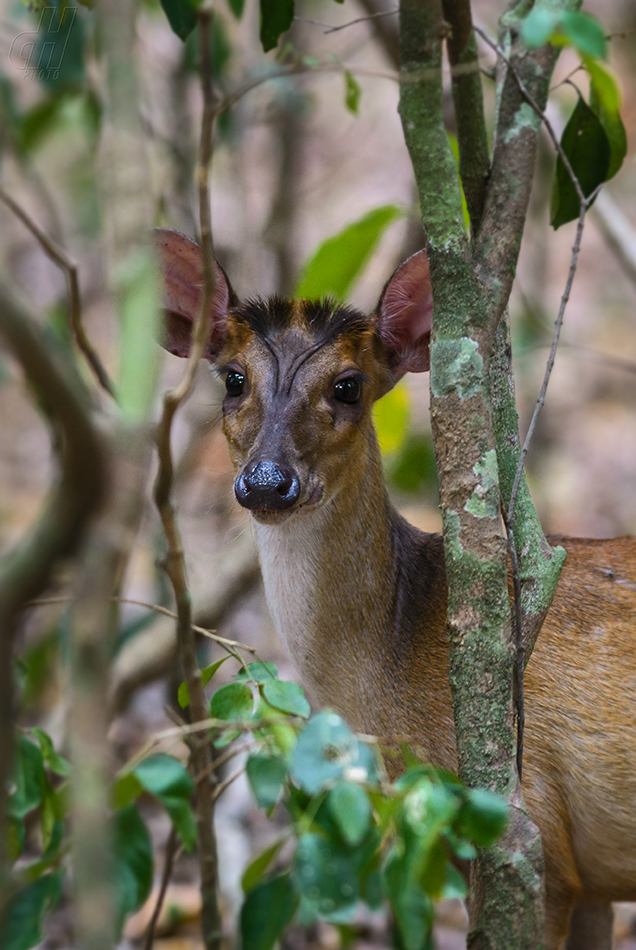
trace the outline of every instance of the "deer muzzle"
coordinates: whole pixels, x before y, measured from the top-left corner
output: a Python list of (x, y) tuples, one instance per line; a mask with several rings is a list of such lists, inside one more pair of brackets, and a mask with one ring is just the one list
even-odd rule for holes
[(248, 471), (241, 472), (237, 478), (234, 485), (235, 496), (240, 505), (248, 510), (274, 512), (284, 511), (296, 505), (300, 495), (300, 482), (296, 473), (292, 468), (268, 460), (256, 462)]

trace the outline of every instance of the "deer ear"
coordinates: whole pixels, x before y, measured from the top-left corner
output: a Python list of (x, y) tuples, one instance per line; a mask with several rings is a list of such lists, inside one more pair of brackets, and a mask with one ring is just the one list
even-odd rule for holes
[(429, 348), (433, 300), (427, 255), (425, 250), (420, 250), (401, 265), (386, 284), (376, 310), (376, 329), (384, 348), (390, 368), (398, 377), (407, 372), (424, 372), (430, 368)]
[[(165, 333), (162, 345), (173, 354), (182, 357), (189, 357), (193, 324), (197, 316), (204, 282), (202, 256), (200, 246), (186, 236), (172, 229), (155, 228), (152, 233), (154, 246), (158, 254), (164, 282), (164, 318)], [(222, 268), (214, 260), (215, 274), (215, 288), (212, 306), (212, 322), (209, 343), (204, 356), (211, 360), (215, 358), (223, 345), (228, 309), (237, 303), (237, 299)]]

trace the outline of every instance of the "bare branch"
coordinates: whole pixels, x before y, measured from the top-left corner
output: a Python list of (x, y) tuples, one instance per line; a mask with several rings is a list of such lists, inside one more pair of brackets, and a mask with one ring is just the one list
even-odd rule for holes
[(34, 235), (49, 258), (66, 274), (69, 291), (69, 321), (76, 344), (85, 357), (99, 383), (111, 396), (115, 395), (114, 386), (101, 360), (86, 335), (81, 318), (81, 304), (77, 265), (61, 246), (45, 233), (27, 213), (24, 209), (15, 202), (0, 185), (0, 198)]
[[(235, 656), (235, 650), (240, 648), (256, 655), (256, 649), (249, 645), (230, 639), (218, 636), (214, 631), (192, 624), (191, 629), (195, 632), (208, 637), (226, 649), (230, 655)], [(178, 613), (162, 606), (134, 599), (124, 598), (113, 596), (112, 600), (117, 603), (138, 606), (151, 610), (173, 619), (178, 619)], [(61, 596), (27, 601), (24, 606), (29, 608), (41, 606), (48, 606), (72, 602), (73, 598), (69, 596)]]
[(213, 794), (216, 802), (223, 792), (238, 778), (245, 772), (245, 767), (241, 767), (226, 779), (216, 785)]
[[(171, 496), (174, 474), (171, 444), (171, 423), (179, 406), (190, 394), (199, 360), (203, 357), (209, 339), (215, 283), (213, 267), (209, 185), (210, 169), (212, 159), (214, 122), (216, 114), (210, 55), (210, 31), (212, 12), (203, 6), (198, 12), (203, 97), (204, 101), (197, 174), (204, 285), (200, 308), (194, 324), (190, 354), (182, 379), (175, 388), (165, 394), (163, 412), (156, 439), (159, 456), (159, 468), (154, 493), (155, 500), (162, 522), (168, 547), (165, 568), (173, 587), (177, 609), (177, 636), (181, 659), (188, 686), (192, 719), (196, 721), (206, 719), (206, 706), (196, 654), (196, 644), (192, 628), (192, 601), (187, 581), (182, 541)], [(222, 923), (218, 900), (218, 858), (213, 824), (214, 801), (206, 771), (211, 761), (209, 741), (192, 744), (192, 765), (195, 777), (202, 775), (206, 776), (196, 783), (196, 813), (201, 879), (203, 940), (207, 950), (220, 950), (222, 937)]]
[(597, 188), (588, 199), (582, 199), (575, 240), (573, 247), (568, 275), (555, 324), (553, 338), (541, 388), (522, 448), (508, 507), (508, 517), (510, 524), (514, 526), (516, 499), (525, 462), (540, 412), (544, 404), (547, 390), (554, 363), (564, 316), (576, 271), (586, 215), (589, 205), (594, 199), (599, 189)]
[[(276, 71), (259, 76), (247, 81), (220, 101), (215, 108), (215, 116), (217, 117), (230, 109), (242, 98), (252, 90), (272, 80), (297, 75), (333, 73), (344, 72), (345, 67), (339, 64), (329, 63), (314, 65), (309, 65), (302, 63), (296, 63)], [(366, 77), (387, 79), (396, 82), (409, 80), (401, 80), (397, 73), (393, 73), (363, 68), (353, 67), (349, 70), (353, 75)]]
[(167, 890), (172, 874), (177, 851), (177, 834), (175, 826), (172, 825), (166, 844), (164, 864), (161, 882), (159, 891), (155, 905), (146, 933), (143, 946), (143, 950), (152, 950), (157, 922), (160, 916)]
[(396, 8), (392, 10), (375, 12), (365, 16), (356, 18), (345, 23), (335, 26), (311, 19), (297, 16), (294, 17), (294, 20), (307, 23), (325, 28), (324, 35), (338, 32), (357, 24), (366, 22), (389, 16), (395, 16), (400, 11)]

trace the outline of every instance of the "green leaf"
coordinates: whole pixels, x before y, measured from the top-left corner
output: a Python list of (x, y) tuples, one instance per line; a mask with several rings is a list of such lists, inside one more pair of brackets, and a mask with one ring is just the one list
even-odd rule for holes
[(211, 718), (229, 721), (242, 721), (251, 718), (254, 705), (252, 691), (248, 686), (238, 682), (232, 682), (221, 687), (212, 695), (210, 703), (210, 714)]
[(300, 836), (296, 850), (294, 878), (299, 893), (308, 903), (312, 904), (320, 915), (327, 915), (338, 909), (351, 905), (358, 899), (359, 893), (358, 877), (355, 868), (348, 855), (331, 847), (329, 842), (319, 834), (311, 833)]
[(363, 840), (369, 829), (371, 817), (371, 803), (365, 790), (360, 784), (349, 782), (338, 782), (329, 793), (327, 803), (336, 821), (343, 838), (349, 845), (356, 846)]
[(242, 890), (246, 895), (256, 887), (287, 840), (287, 834), (276, 840), (253, 859), (246, 868), (241, 879)]
[(600, 22), (593, 16), (588, 13), (563, 11), (560, 18), (560, 29), (569, 42), (578, 50), (580, 54), (602, 59), (606, 58), (606, 42), (604, 30)]
[(56, 752), (51, 739), (46, 732), (38, 728), (34, 727), (30, 731), (38, 740), (42, 751), (45, 764), (56, 774), (62, 777), (68, 777), (71, 773), (71, 765), (69, 761)]
[(48, 4), (46, 10), (48, 15), (37, 33), (37, 39), (32, 61), (43, 66), (37, 70), (38, 79), (55, 95), (60, 95), (70, 91), (77, 92), (83, 89), (85, 81), (84, 53), (85, 39), (84, 18), (72, 4), (60, 4), (55, 8), (52, 4)]
[(323, 710), (311, 718), (297, 742), (292, 754), (291, 773), (307, 792), (313, 794), (340, 779), (352, 780), (360, 782), (374, 781), (377, 777), (377, 764), (373, 753), (369, 747), (360, 742), (340, 717), (332, 710)]
[(7, 849), (9, 861), (12, 864), (17, 861), (25, 847), (26, 837), (25, 820), (9, 817), (7, 821)]
[(239, 682), (250, 682), (263, 683), (270, 682), (278, 679), (278, 672), (276, 666), (270, 662), (263, 662), (259, 661), (248, 664), (247, 667), (242, 667), (237, 674), (234, 675), (233, 679)]
[(501, 835), (507, 823), (509, 816), (509, 808), (506, 802), (499, 796), (487, 790), (480, 789), (468, 790), (468, 797), (459, 814), (459, 822), (469, 838), (479, 847), (483, 848), (488, 847)]
[(444, 827), (449, 824), (459, 811), (461, 803), (458, 797), (441, 784), (434, 783), (427, 779), (422, 779), (405, 796), (403, 805), (405, 822), (416, 835), (428, 843), (432, 843)]
[(153, 856), (151, 840), (147, 829), (135, 805), (130, 805), (114, 814), (114, 840), (116, 883), (118, 902), (118, 932), (120, 931), (126, 915), (141, 906), (149, 896), (153, 880)]
[(446, 882), (448, 859), (445, 844), (441, 838), (437, 838), (427, 852), (419, 873), (419, 882), (423, 889), (435, 901), (441, 897)]
[(309, 703), (305, 697), (302, 689), (297, 683), (289, 681), (270, 681), (264, 683), (262, 690), (266, 701), (273, 707), (287, 713), (305, 718), (309, 717), (311, 711)]
[[(561, 145), (584, 194), (586, 198), (606, 179), (610, 161), (610, 147), (607, 136), (600, 121), (583, 99), (580, 98), (563, 133)], [(555, 230), (564, 224), (578, 218), (580, 211), (580, 204), (573, 184), (563, 162), (559, 156), (557, 163), (552, 198), (552, 214), (551, 223)]]
[(242, 16), (244, 8), (245, 0), (228, 0), (230, 8), (237, 19), (240, 19)]
[(133, 773), (127, 773), (115, 781), (113, 789), (113, 806), (116, 811), (128, 805), (138, 797), (143, 791), (141, 784)]
[(590, 107), (598, 118), (606, 134), (610, 147), (610, 161), (605, 180), (611, 179), (621, 167), (627, 152), (627, 135), (619, 112), (620, 92), (613, 76), (607, 69), (591, 61), (586, 63), (591, 78), (590, 93)]
[(447, 899), (465, 899), (468, 892), (467, 884), (466, 880), (459, 870), (450, 862), (447, 862), (446, 869), (446, 877), (441, 897)]
[(400, 852), (395, 848), (389, 855), (384, 870), (385, 889), (399, 930), (404, 950), (420, 950), (427, 945), (432, 930), (433, 920), (433, 908), (432, 901), (423, 891), (418, 881), (409, 876)]
[(161, 5), (173, 31), (183, 42), (197, 25), (197, 16), (195, 5), (188, 0), (161, 0)]
[(188, 772), (178, 760), (168, 755), (160, 753), (143, 760), (133, 773), (144, 789), (156, 797), (162, 804), (170, 816), (188, 851), (193, 850), (196, 843), (197, 829), (190, 803), (193, 790), (193, 782)]
[(260, 0), (260, 38), (265, 53), (277, 46), (281, 34), (289, 30), (292, 24), (294, 15), (294, 0)]
[(345, 69), (344, 71), (345, 85), (345, 103), (346, 107), (353, 115), (359, 115), (359, 107), (361, 95), (361, 87), (351, 72)]
[(24, 114), (19, 125), (19, 147), (28, 152), (33, 151), (48, 134), (56, 129), (60, 114), (66, 105), (67, 98), (62, 96), (49, 97), (38, 103)]
[(531, 49), (542, 46), (547, 42), (557, 26), (559, 17), (556, 12), (535, 6), (523, 21), (521, 35), (523, 41), (527, 47)]
[(261, 699), (254, 716), (254, 720), (268, 720), (268, 724), (257, 728), (257, 734), (262, 735), (271, 735), (277, 747), (286, 758), (296, 745), (297, 737), (297, 731), (284, 714), (267, 703), (265, 699)]
[(338, 234), (324, 242), (305, 266), (301, 279), (293, 296), (311, 299), (318, 299), (327, 295), (332, 295), (343, 300), (359, 276), (387, 227), (404, 214), (399, 208), (393, 205), (388, 205), (373, 210)]
[(411, 401), (409, 391), (405, 383), (400, 383), (375, 402), (373, 409), (373, 418), (380, 447), (383, 456), (390, 456), (395, 454), (403, 447), (409, 432)]
[(283, 874), (253, 888), (248, 894), (242, 908), (240, 917), (242, 950), (271, 950), (293, 918), (298, 904), (298, 899), (289, 874)]
[(279, 756), (272, 756), (261, 753), (254, 753), (249, 756), (246, 765), (246, 769), (248, 780), (260, 808), (267, 809), (275, 805), (280, 795), (281, 790), (287, 777), (287, 766), (284, 759)]
[[(201, 669), (200, 674), (202, 687), (206, 686), (223, 663), (230, 657), (227, 653), (224, 657), (212, 664), (206, 667)], [(185, 681), (180, 684), (178, 691), (178, 701), (181, 708), (187, 707), (190, 701), (188, 685)]]
[(522, 39), (528, 48), (537, 48), (548, 42), (558, 46), (571, 45), (582, 55), (604, 59), (606, 55), (606, 42), (603, 27), (596, 18), (587, 13), (549, 10), (535, 6), (524, 20), (521, 33)]
[(5, 950), (29, 950), (44, 939), (43, 922), (47, 910), (59, 902), (62, 892), (62, 872), (55, 872), (41, 877), (15, 893), (8, 904), (0, 929), (0, 946)]
[(24, 736), (20, 736), (18, 740), (13, 768), (12, 781), (15, 787), (9, 798), (8, 813), (12, 818), (22, 818), (42, 803), (46, 785), (43, 756), (40, 748)]
[(445, 831), (445, 836), (453, 852), (460, 860), (467, 861), (473, 860), (477, 856), (477, 852), (475, 848), (469, 841), (464, 838), (458, 836), (450, 829)]

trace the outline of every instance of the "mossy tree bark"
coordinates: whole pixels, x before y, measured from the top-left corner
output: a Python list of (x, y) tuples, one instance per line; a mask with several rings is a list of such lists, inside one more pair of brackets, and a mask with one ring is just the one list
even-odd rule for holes
[[(544, 944), (543, 857), (539, 832), (526, 813), (515, 762), (514, 645), (508, 589), (508, 555), (499, 499), (507, 505), (520, 452), (506, 309), (513, 281), (532, 182), (540, 119), (521, 94), (514, 76), (500, 64), (497, 77), (497, 114), (492, 156), (488, 154), (479, 69), (469, 0), (400, 0), (401, 87), (400, 113), (418, 187), (433, 287), (434, 308), (431, 353), (431, 410), (442, 506), (449, 595), (450, 668), (460, 775), (468, 785), (493, 788), (511, 802), (512, 821), (500, 842), (472, 862), (469, 948), (537, 948)], [(518, 499), (514, 533), (521, 559), (524, 646), (527, 660), (555, 589), (565, 554), (547, 545), (524, 481)], [(549, 46), (529, 53), (518, 42), (519, 17), (529, 6), (512, 3), (501, 20), (499, 41), (525, 87), (543, 109), (556, 56)], [(444, 127), (442, 108), (442, 46), (447, 38), (460, 150), (460, 169), (471, 221), (471, 238), (465, 230), (457, 169)], [(564, 0), (564, 8), (578, 5)]]

